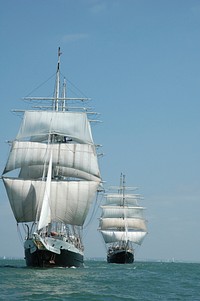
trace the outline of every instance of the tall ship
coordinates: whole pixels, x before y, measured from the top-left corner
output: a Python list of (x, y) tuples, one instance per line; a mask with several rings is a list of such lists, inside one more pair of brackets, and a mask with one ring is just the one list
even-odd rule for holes
[(147, 223), (144, 217), (144, 210), (145, 208), (139, 205), (139, 201), (142, 197), (138, 194), (134, 194), (135, 187), (127, 187), (125, 183), (125, 175), (121, 174), (120, 179), (120, 186), (110, 187), (111, 193), (105, 193), (105, 204), (101, 206), (102, 211), (99, 224), (99, 229), (103, 237), (106, 246), (107, 252), (107, 263), (116, 263), (120, 264), (133, 263), (134, 261), (134, 251), (137, 246), (141, 245), (147, 233)]
[(22, 111), (23, 117), (16, 139), (10, 143), (11, 147), (8, 159), (2, 177), (14, 216), (20, 229), (24, 231), (24, 246), (26, 265), (30, 267), (82, 267), (84, 263), (83, 228), (91, 206), (98, 192), (101, 180), (98, 162), (97, 147), (94, 143), (91, 128), (91, 108), (83, 108), (83, 102), (88, 103), (88, 98), (67, 98), (66, 93), (66, 83), (64, 79), (63, 88), (60, 87), (60, 59), (61, 53), (59, 47), (57, 65), (55, 89), (52, 97), (31, 97), (25, 98), (33, 103), (45, 101), (46, 106), (35, 106), (30, 110)]

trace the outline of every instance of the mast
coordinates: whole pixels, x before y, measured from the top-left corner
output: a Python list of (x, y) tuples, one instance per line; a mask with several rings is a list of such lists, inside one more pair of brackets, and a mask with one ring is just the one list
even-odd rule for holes
[[(47, 106), (34, 106), (34, 108), (47, 109), (51, 108), (55, 111), (59, 111), (59, 109), (62, 111), (68, 111), (69, 109), (66, 104), (67, 104), (67, 101), (80, 101), (82, 102), (91, 100), (90, 98), (84, 97), (70, 97), (68, 98), (66, 94), (66, 89), (67, 85), (65, 77), (64, 79), (62, 93), (61, 97), (60, 94), (60, 57), (62, 53), (60, 49), (60, 47), (58, 47), (58, 60), (56, 74), (56, 78), (54, 90), (54, 95), (51, 97), (24, 97), (23, 99), (25, 100), (32, 101), (36, 100), (43, 101), (43, 100), (52, 102), (51, 103), (51, 107)], [(85, 107), (75, 107), (75, 109), (80, 109), (83, 111), (87, 111)], [(13, 112), (24, 112), (24, 110), (13, 110)], [(96, 122), (99, 120), (90, 120), (90, 122), (94, 121)], [(89, 113), (92, 114), (92, 112)]]
[(56, 84), (55, 99), (55, 111), (58, 111), (59, 94), (60, 76), (60, 58), (61, 54), (60, 47), (58, 49), (58, 61), (56, 75)]
[(65, 111), (66, 107), (65, 108), (66, 102), (65, 103), (66, 97), (66, 79), (64, 78), (63, 86), (62, 95), (63, 100), (62, 103), (62, 111)]
[(123, 208), (125, 205), (125, 175), (123, 175), (122, 184), (122, 190), (123, 204)]
[(122, 184), (122, 190), (123, 206), (124, 213), (125, 229), (125, 241), (127, 245), (128, 239), (127, 240), (128, 235), (128, 228), (126, 215), (125, 204), (125, 175), (122, 175), (122, 180), (121, 178)]

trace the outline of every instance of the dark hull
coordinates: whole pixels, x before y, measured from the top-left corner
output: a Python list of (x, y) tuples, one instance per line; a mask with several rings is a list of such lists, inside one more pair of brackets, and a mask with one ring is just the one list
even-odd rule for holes
[(78, 253), (72, 252), (67, 250), (63, 250), (62, 249), (61, 254), (56, 254), (46, 250), (37, 250), (33, 253), (30, 252), (30, 249), (25, 249), (25, 255), (26, 265), (29, 267), (83, 267), (83, 255)]
[(107, 262), (109, 263), (126, 264), (133, 263), (134, 261), (134, 256), (132, 252), (123, 250), (119, 250), (115, 251), (108, 253), (107, 258)]

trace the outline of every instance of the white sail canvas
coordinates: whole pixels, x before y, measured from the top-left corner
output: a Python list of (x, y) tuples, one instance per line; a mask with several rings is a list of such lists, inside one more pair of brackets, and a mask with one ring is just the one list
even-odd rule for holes
[(106, 243), (111, 243), (116, 242), (127, 239), (127, 240), (131, 241), (136, 244), (141, 245), (147, 233), (145, 232), (138, 231), (136, 232), (130, 232), (126, 233), (125, 231), (101, 231), (101, 232)]
[(40, 215), (39, 220), (38, 226), (38, 230), (42, 229), (42, 228), (47, 226), (51, 221), (51, 215), (50, 198), (51, 186), (52, 168), (52, 154), (51, 152), (49, 162), (48, 171), (45, 188), (43, 201), (42, 202), (42, 206)]
[(125, 194), (123, 197), (123, 195), (118, 193), (119, 194), (109, 194), (106, 196), (106, 200), (107, 204), (110, 204), (123, 205), (124, 202), (127, 205), (138, 205), (138, 196), (136, 195), (129, 195)]
[(143, 218), (144, 216), (144, 212), (145, 208), (143, 207), (130, 207), (124, 206), (126, 207), (118, 206), (109, 206), (103, 205), (105, 206), (101, 206), (102, 210), (102, 212), (101, 216), (104, 218), (123, 218), (125, 215), (127, 218), (132, 217), (139, 218)]
[(100, 177), (97, 157), (96, 152), (94, 145), (83, 144), (61, 143), (57, 143), (51, 144), (34, 142), (14, 141), (9, 156), (4, 172), (4, 174), (10, 171), (19, 168), (27, 169), (30, 166), (43, 166), (44, 162), (49, 163), (49, 156), (48, 154), (51, 150), (52, 154), (52, 166), (55, 166), (72, 168), (75, 170), (82, 171), (95, 176)]
[(87, 118), (87, 114), (83, 112), (59, 111), (25, 111), (23, 120), (19, 131), (16, 138), (18, 140), (29, 139), (32, 141), (42, 141), (47, 139), (50, 133), (63, 136), (66, 136), (78, 142), (84, 143), (93, 144), (93, 141), (89, 122)]
[(137, 218), (102, 218), (100, 221), (100, 227), (102, 230), (109, 229), (116, 229), (121, 228), (125, 229), (125, 228), (138, 230), (145, 231), (147, 230), (145, 220), (144, 220)]
[[(83, 225), (88, 213), (92, 201), (100, 182), (88, 181), (51, 181), (50, 200), (49, 200), (51, 211), (51, 219), (54, 221), (62, 221), (62, 222), (80, 226)], [(40, 181), (4, 178), (4, 182), (13, 212), (17, 222), (22, 222), (35, 221), (37, 217), (41, 215), (41, 209), (43, 202), (46, 185), (46, 182), (41, 180)]]

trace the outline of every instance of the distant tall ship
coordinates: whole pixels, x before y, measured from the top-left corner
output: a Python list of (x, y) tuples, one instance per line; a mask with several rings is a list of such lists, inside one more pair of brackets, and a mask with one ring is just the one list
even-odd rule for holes
[[(92, 203), (97, 193), (101, 180), (96, 149), (93, 139), (90, 125), (89, 114), (93, 114), (90, 108), (79, 107), (88, 98), (66, 98), (66, 83), (64, 82), (61, 97), (60, 88), (60, 57), (61, 53), (59, 47), (56, 77), (55, 92), (53, 97), (39, 97), (25, 98), (31, 101), (45, 101), (48, 105), (35, 108), (23, 112), (23, 119), (16, 138), (11, 144), (11, 150), (2, 177), (16, 222), (25, 230), (25, 240), (24, 244), (26, 265), (32, 267), (81, 267), (84, 263), (84, 248), (82, 238), (83, 226)], [(10, 176), (4, 175), (11, 172)]]
[(105, 242), (107, 250), (107, 263), (116, 263), (120, 264), (133, 263), (134, 259), (134, 250), (136, 245), (141, 245), (147, 233), (147, 228), (146, 221), (144, 217), (144, 207), (138, 205), (141, 196), (130, 192), (136, 189), (133, 187), (125, 187), (125, 175), (121, 174), (120, 181), (120, 186), (110, 188), (114, 192), (105, 194), (105, 205), (101, 206), (102, 212), (100, 219), (99, 228)]

